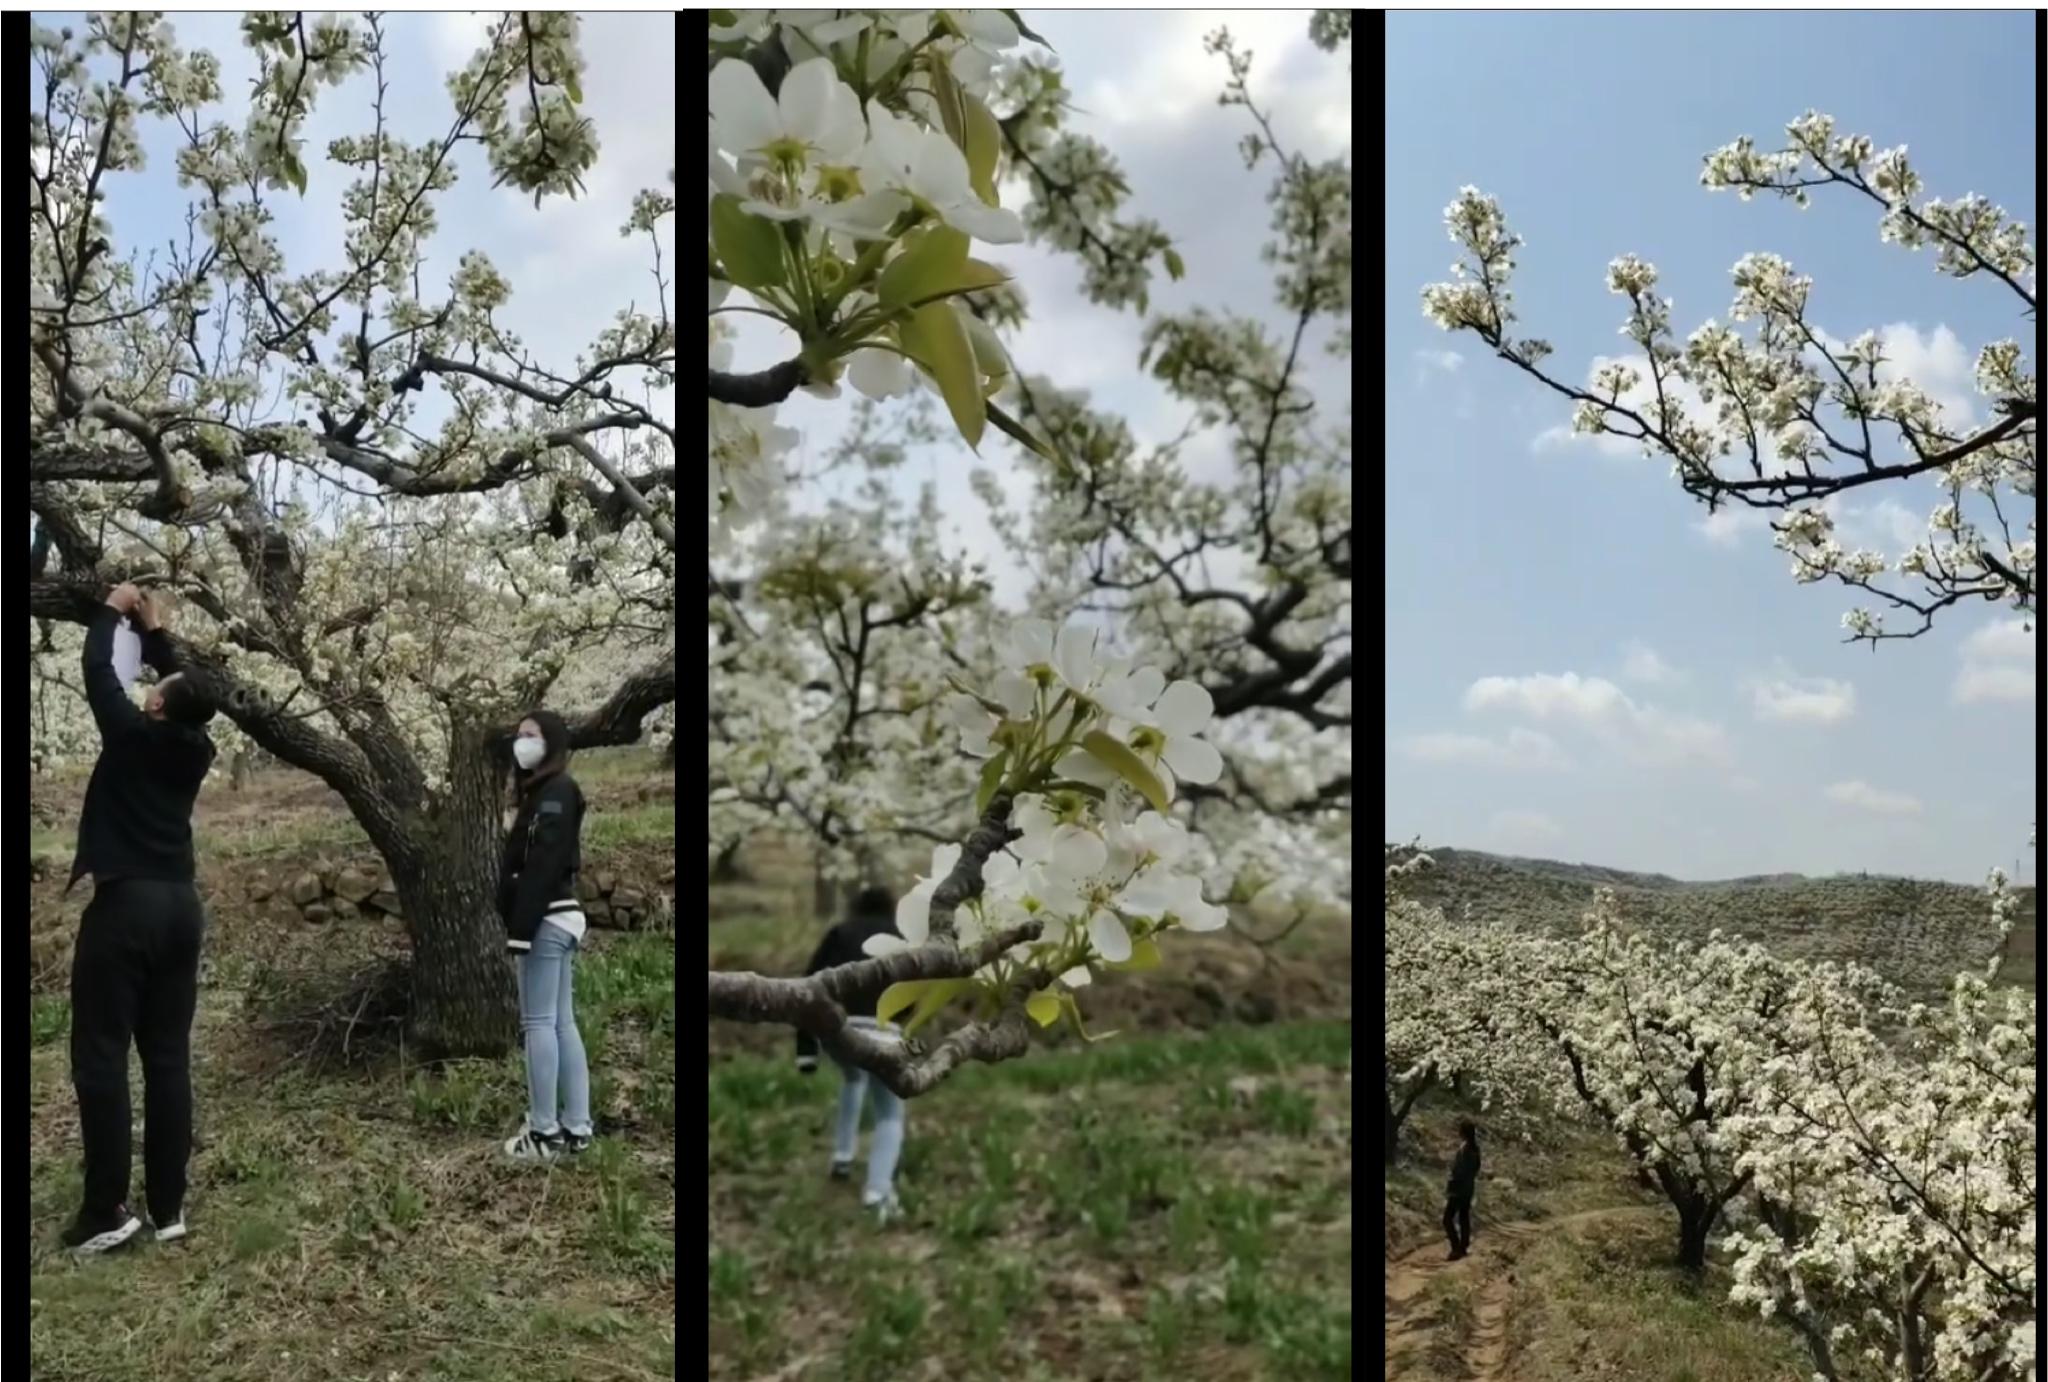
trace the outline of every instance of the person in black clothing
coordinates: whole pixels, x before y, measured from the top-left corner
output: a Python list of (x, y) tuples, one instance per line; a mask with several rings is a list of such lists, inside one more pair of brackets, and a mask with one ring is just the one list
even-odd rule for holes
[(1480, 1165), (1476, 1126), (1469, 1120), (1460, 1123), (1462, 1143), (1451, 1165), (1447, 1188), (1447, 1202), (1443, 1217), (1443, 1225), (1451, 1244), (1450, 1259), (1455, 1260), (1467, 1255), (1472, 1236), (1470, 1212)]
[[(83, 686), (103, 744), (86, 788), (69, 888), (89, 873), (95, 886), (77, 936), (71, 978), (70, 1066), (79, 1105), (84, 1165), (83, 1202), (63, 1241), (78, 1253), (102, 1253), (129, 1242), (144, 1226), (128, 1207), (132, 1137), (127, 1058), (131, 1040), (140, 1054), (145, 1082), (145, 1173), (148, 1208), (160, 1242), (181, 1238), (193, 1120), (189, 1060), (204, 915), (196, 887), (191, 815), (216, 751), (205, 729), (215, 711), (203, 692), (180, 671), (156, 599), (125, 583), (112, 591), (87, 628), (83, 656)], [(140, 624), (142, 656), (160, 675), (139, 711), (112, 663), (116, 629), (125, 616)]]
[[(850, 1178), (864, 1104), (872, 1102), (875, 1117), (862, 1204), (885, 1222), (900, 1213), (893, 1183), (906, 1129), (906, 1103), (867, 1072), (838, 1061), (843, 1082), (838, 1103), (831, 1174), (836, 1181)], [(864, 946), (871, 937), (898, 934), (893, 919), (895, 903), (886, 888), (866, 887), (856, 896), (847, 917), (828, 929), (804, 970), (806, 976), (869, 958)], [(878, 1025), (874, 1013), (884, 985), (840, 996), (849, 1024), (888, 1038), (895, 1029)], [(798, 1069), (807, 1075), (817, 1070), (817, 1041), (800, 1030), (796, 1039)]]
[(538, 709), (521, 721), (513, 745), (517, 809), (501, 863), (497, 905), (508, 931), (508, 948), (516, 954), (519, 1006), (529, 1090), (529, 1110), (524, 1128), (504, 1145), (505, 1155), (522, 1162), (544, 1162), (588, 1148), (593, 1134), (587, 1057), (573, 1011), (573, 964), (588, 927), (579, 899), (580, 831), (585, 809), (581, 791), (567, 772), (570, 732), (560, 714)]

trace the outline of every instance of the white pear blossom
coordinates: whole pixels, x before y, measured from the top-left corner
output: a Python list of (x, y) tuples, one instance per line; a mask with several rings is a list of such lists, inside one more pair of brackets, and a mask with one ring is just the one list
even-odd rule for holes
[(936, 891), (957, 864), (963, 849), (957, 844), (945, 844), (934, 847), (931, 857), (931, 874), (922, 878), (897, 902), (896, 923), (898, 936), (884, 934), (869, 937), (863, 947), (868, 956), (876, 956), (897, 952), (925, 944), (930, 939), (930, 905)]
[(965, 156), (943, 132), (923, 127), (872, 102), (868, 107), (870, 136), (865, 153), (866, 169), (878, 182), (871, 190), (894, 189), (913, 199), (922, 208), (971, 237), (994, 244), (1016, 244), (1024, 239), (1023, 223), (1013, 211), (986, 206), (972, 188)]

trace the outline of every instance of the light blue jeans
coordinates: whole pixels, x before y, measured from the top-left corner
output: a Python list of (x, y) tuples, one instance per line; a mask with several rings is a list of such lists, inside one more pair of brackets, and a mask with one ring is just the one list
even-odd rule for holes
[(833, 1155), (835, 1162), (846, 1164), (854, 1159), (864, 1103), (872, 1101), (875, 1116), (862, 1203), (871, 1205), (894, 1198), (893, 1182), (904, 1139), (906, 1123), (906, 1103), (865, 1070), (841, 1065), (843, 1083), (838, 1102)]
[(580, 943), (570, 932), (544, 919), (537, 928), (531, 949), (519, 958), (517, 970), (520, 1011), (529, 1089), (528, 1128), (540, 1135), (566, 1130), (582, 1137), (591, 1135), (590, 1084), (586, 1055), (573, 1011), (573, 960)]

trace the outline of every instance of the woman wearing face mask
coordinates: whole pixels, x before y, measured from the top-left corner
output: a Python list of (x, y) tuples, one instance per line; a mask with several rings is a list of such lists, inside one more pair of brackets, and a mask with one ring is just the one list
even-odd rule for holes
[(558, 714), (538, 709), (520, 722), (514, 744), (516, 812), (501, 867), (498, 907), (507, 927), (509, 948), (517, 955), (518, 994), (529, 1090), (527, 1125), (503, 1149), (514, 1161), (543, 1162), (586, 1149), (592, 1137), (588, 1066), (573, 1010), (573, 964), (586, 929), (577, 890), (584, 800), (568, 771), (568, 727)]

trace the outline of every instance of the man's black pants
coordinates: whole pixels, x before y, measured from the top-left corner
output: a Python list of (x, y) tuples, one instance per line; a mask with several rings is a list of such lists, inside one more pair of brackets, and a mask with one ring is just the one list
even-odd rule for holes
[(161, 1226), (182, 1213), (192, 1135), (192, 1106), (189, 1057), (204, 914), (193, 883), (121, 879), (98, 884), (83, 917), (75, 948), (71, 985), (71, 1063), (80, 1112), (84, 1159), (83, 1220), (90, 1222), (108, 1218), (129, 1199), (132, 1133), (127, 1052), (132, 1039), (141, 1057), (145, 1086), (145, 1178), (151, 1216)]
[(1470, 1211), (1472, 1200), (1470, 1195), (1458, 1195), (1454, 1193), (1448, 1196), (1443, 1218), (1443, 1225), (1453, 1252), (1462, 1256), (1468, 1249), (1471, 1239)]

